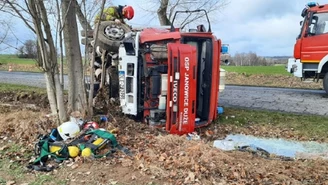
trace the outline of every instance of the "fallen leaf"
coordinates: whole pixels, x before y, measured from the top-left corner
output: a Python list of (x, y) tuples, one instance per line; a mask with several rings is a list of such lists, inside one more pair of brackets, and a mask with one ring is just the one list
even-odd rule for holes
[(166, 157), (162, 156), (160, 156), (158, 161), (162, 162), (165, 161)]
[(9, 148), (10, 147), (6, 145), (2, 147), (1, 146), (0, 151), (1, 151), (5, 150)]
[(13, 185), (17, 182), (13, 181), (10, 181), (6, 182), (6, 185)]
[(207, 130), (205, 133), (205, 135), (209, 137), (213, 135), (215, 133), (213, 131)]
[(70, 167), (73, 169), (74, 169), (78, 168), (79, 164), (75, 164)]

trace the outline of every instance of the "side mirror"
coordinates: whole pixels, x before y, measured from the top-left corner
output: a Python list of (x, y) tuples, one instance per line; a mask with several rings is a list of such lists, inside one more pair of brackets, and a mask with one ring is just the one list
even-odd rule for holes
[(300, 21), (300, 26), (302, 26), (303, 22), (304, 21)]

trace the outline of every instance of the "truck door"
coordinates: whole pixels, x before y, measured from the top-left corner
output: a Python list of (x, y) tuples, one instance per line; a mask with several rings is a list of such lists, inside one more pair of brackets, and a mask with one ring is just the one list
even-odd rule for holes
[(174, 43), (168, 43), (168, 92), (167, 96), (166, 123), (166, 130), (173, 134), (180, 134), (180, 135), (188, 133), (193, 132), (195, 127), (196, 107), (196, 93), (197, 85), (196, 81), (197, 67), (197, 60), (196, 47), (191, 45)]
[(322, 58), (328, 54), (328, 43), (327, 45), (328, 39), (328, 13), (314, 13), (311, 17), (310, 15), (309, 26), (307, 31), (305, 34), (304, 38), (302, 39), (301, 52), (301, 61), (304, 63), (319, 63)]

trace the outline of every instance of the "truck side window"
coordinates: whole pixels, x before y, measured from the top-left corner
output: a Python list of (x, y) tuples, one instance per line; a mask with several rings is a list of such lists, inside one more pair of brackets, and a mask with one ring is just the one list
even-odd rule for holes
[(319, 35), (328, 33), (328, 13), (317, 13), (316, 15), (315, 13), (312, 19), (311, 23), (309, 27), (309, 33), (312, 35)]

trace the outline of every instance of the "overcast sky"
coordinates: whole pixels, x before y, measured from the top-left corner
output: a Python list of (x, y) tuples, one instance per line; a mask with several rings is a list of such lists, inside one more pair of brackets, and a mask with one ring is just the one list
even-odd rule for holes
[[(293, 53), (293, 46), (300, 29), (299, 23), (302, 19), (300, 15), (302, 10), (309, 1), (305, 0), (230, 0), (230, 2), (222, 12), (215, 17), (216, 22), (212, 23), (212, 30), (221, 41), (230, 45), (230, 50), (231, 54), (235, 54), (237, 52), (255, 52), (259, 55), (264, 56), (291, 56)], [(123, 5), (127, 4), (135, 7), (135, 18), (127, 22), (133, 26), (154, 26), (159, 25), (158, 19), (152, 19), (141, 9), (142, 5), (142, 0), (122, 0), (112, 1)], [(21, 24), (17, 23), (15, 27), (20, 33), (18, 36), (21, 40), (24, 40), (34, 36)], [(323, 0), (315, 1), (321, 4), (328, 2)]]

